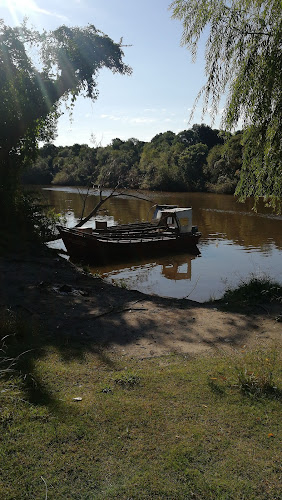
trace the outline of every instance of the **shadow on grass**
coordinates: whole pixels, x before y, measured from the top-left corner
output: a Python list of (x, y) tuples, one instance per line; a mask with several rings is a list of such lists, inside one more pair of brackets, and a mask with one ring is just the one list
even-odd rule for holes
[[(159, 331), (160, 316), (175, 307), (186, 314), (179, 320), (179, 327), (183, 328), (183, 341), (188, 344), (196, 342), (214, 346), (220, 338), (216, 326), (207, 326), (208, 338), (202, 334), (197, 322), (189, 312), (191, 302), (184, 300), (176, 300), (145, 296), (138, 292), (114, 287), (77, 270), (74, 266), (52, 253), (47, 255), (26, 257), (13, 256), (0, 262), (1, 281), (0, 286), (0, 306), (6, 315), (12, 315), (8, 320), (15, 324), (7, 329), (7, 316), (2, 323), (0, 339), (6, 335), (5, 328), (11, 337), (5, 341), (11, 358), (16, 357), (24, 351), (30, 351), (19, 358), (17, 369), (22, 373), (28, 399), (35, 404), (57, 405), (56, 397), (52, 395), (44, 383), (37, 378), (34, 368), (36, 361), (45, 356), (46, 349), (53, 348), (66, 363), (76, 360), (82, 362), (86, 360), (87, 354), (92, 353), (98, 357), (101, 364), (112, 369), (118, 369), (118, 361), (105, 348), (116, 346), (121, 347), (136, 343), (143, 339), (165, 344), (166, 340), (164, 333)], [(236, 331), (230, 340), (236, 344), (242, 344), (247, 340), (248, 331), (256, 329), (255, 320), (246, 317), (242, 326), (242, 317), (232, 321)], [(143, 305), (144, 301), (150, 301), (158, 313), (154, 315), (154, 308), (149, 315)], [(194, 308), (201, 307), (210, 310), (212, 306), (193, 303)], [(142, 313), (136, 315), (128, 313), (136, 311)]]
[(265, 390), (259, 390), (259, 391), (247, 388), (242, 388), (241, 391), (242, 394), (250, 399), (255, 398), (256, 400), (267, 399), (272, 400), (276, 400), (282, 402), (282, 390), (278, 388), (269, 386), (271, 387), (267, 388), (263, 389)]

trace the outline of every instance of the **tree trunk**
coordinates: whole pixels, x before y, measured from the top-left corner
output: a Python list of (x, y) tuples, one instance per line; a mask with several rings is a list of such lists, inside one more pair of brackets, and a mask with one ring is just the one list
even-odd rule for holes
[(18, 173), (17, 162), (15, 158), (10, 155), (8, 150), (2, 148), (0, 151), (0, 197), (1, 217), (8, 214), (13, 210), (15, 202), (15, 198), (18, 186)]

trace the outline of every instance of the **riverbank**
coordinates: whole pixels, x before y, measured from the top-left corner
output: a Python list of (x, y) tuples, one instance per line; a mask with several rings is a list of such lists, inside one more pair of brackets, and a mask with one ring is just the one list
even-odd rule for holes
[(51, 251), (34, 257), (15, 255), (0, 259), (0, 306), (17, 312), (22, 316), (38, 323), (54, 339), (59, 337), (67, 343), (77, 341), (97, 347), (109, 352), (140, 358), (159, 356), (175, 353), (214, 355), (219, 352), (230, 352), (263, 345), (267, 346), (281, 341), (281, 324), (275, 320), (281, 312), (281, 304), (257, 304), (250, 309), (239, 312), (231, 312), (220, 310), (217, 303), (200, 304), (189, 300), (176, 300), (147, 295), (108, 284), (77, 268)]
[(279, 345), (282, 325), (276, 319), (280, 307), (259, 304), (248, 310), (237, 312), (222, 311), (216, 304), (201, 304), (185, 300), (170, 300), (112, 286), (83, 272), (55, 254), (49, 252), (31, 257), (15, 255), (0, 259), (0, 326), (2, 341), (0, 380), (0, 431), (2, 439), (0, 457), (0, 485), (1, 499), (18, 500), (25, 498), (87, 498), (104, 499), (193, 498), (200, 500), (279, 498), (281, 453), (279, 443), (279, 427), (281, 384)]

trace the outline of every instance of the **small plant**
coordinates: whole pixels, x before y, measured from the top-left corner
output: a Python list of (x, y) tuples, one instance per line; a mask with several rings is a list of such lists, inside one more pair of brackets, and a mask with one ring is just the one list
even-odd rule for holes
[(119, 385), (125, 387), (130, 388), (139, 384), (140, 382), (140, 377), (133, 373), (129, 372), (124, 372), (114, 379), (114, 382)]
[(35, 349), (40, 349), (39, 338), (39, 327), (32, 323), (30, 319), (25, 318), (19, 313), (17, 313), (10, 309), (0, 309), (0, 379), (6, 379), (6, 382), (12, 376), (18, 376), (28, 384), (31, 378), (33, 384), (34, 380), (30, 376), (31, 360)]
[(272, 351), (259, 350), (246, 354), (240, 364), (235, 367), (239, 386), (242, 392), (253, 394), (259, 396), (273, 394), (278, 394), (278, 389), (273, 378), (277, 367), (277, 351), (273, 349)]
[(97, 278), (101, 279), (101, 274), (99, 272), (91, 273), (91, 270), (88, 271), (92, 274), (93, 277), (99, 279)]
[(108, 394), (112, 394), (113, 392), (112, 388), (107, 386), (105, 388), (104, 386), (101, 390), (102, 393)]
[(119, 281), (117, 280), (116, 279), (115, 284), (119, 287), (123, 289), (127, 289), (127, 285), (125, 279), (120, 279)]
[(89, 274), (91, 273), (90, 268), (88, 265), (83, 265), (82, 269), (84, 273)]

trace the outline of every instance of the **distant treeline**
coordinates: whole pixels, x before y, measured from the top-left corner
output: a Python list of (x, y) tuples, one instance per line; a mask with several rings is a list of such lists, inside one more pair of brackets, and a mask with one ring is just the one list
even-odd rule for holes
[(23, 182), (27, 184), (83, 185), (97, 184), (106, 187), (114, 187), (118, 184), (126, 188), (171, 191), (210, 191), (224, 193), (233, 193), (238, 182), (242, 163), (242, 133), (239, 131), (233, 134), (213, 129), (203, 124), (199, 125), (195, 124), (192, 128), (176, 134), (170, 131), (158, 134), (149, 142), (145, 142), (132, 138), (125, 141), (116, 138), (107, 146), (90, 147), (84, 144), (76, 144), (72, 146), (58, 147), (52, 144), (45, 144), (39, 151), (39, 155), (35, 163), (23, 173)]

